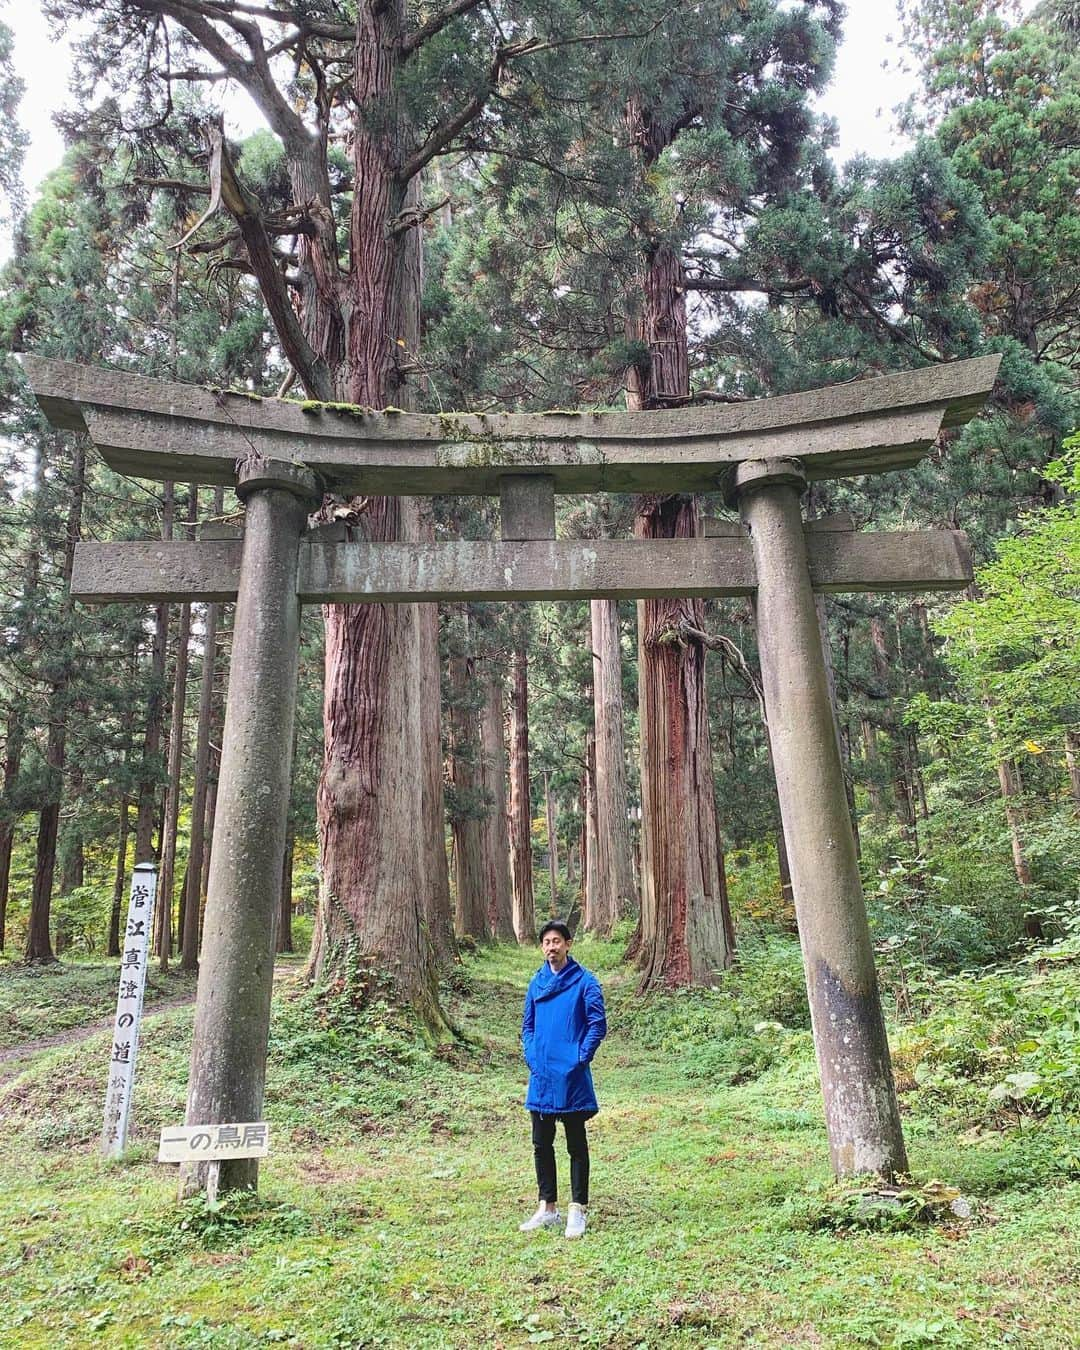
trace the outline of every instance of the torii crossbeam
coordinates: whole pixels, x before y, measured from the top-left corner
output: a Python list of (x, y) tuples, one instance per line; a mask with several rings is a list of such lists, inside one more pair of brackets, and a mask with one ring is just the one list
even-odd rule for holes
[[(815, 610), (814, 591), (956, 589), (972, 579), (964, 536), (952, 532), (863, 533), (801, 518), (800, 497), (807, 481), (909, 468), (929, 450), (942, 428), (960, 425), (978, 412), (993, 385), (999, 357), (964, 361), (751, 403), (665, 411), (437, 416), (259, 399), (26, 356), (23, 364), (41, 405), (56, 426), (87, 431), (111, 467), (140, 477), (233, 484), (246, 506), (243, 539), (204, 538), (195, 543), (81, 544), (75, 559), (72, 593), (86, 600), (237, 600), (233, 652), (198, 992), (187, 1123), (258, 1120), (261, 1116), (273, 967), (272, 934), (286, 824), (301, 603), (753, 594), (774, 772), (791, 872), (833, 1165), (838, 1174), (902, 1172), (906, 1160)], [(325, 490), (368, 494), (499, 493), (502, 540), (432, 544), (352, 542), (343, 527), (308, 529), (308, 511)], [(717, 525), (712, 537), (690, 540), (579, 541), (555, 539), (554, 494), (603, 490), (629, 492), (723, 491), (743, 526)], [(221, 1186), (255, 1186), (257, 1162), (223, 1163)]]

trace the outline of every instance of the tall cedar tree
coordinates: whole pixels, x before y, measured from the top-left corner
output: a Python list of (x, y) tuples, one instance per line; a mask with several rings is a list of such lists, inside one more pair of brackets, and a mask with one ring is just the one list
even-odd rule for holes
[[(575, 5), (520, 6), (508, 15), (474, 0), (449, 0), (445, 8), (418, 14), (402, 0), (367, 0), (357, 5), (201, 3), (196, 0), (47, 0), (46, 11), (65, 23), (92, 18), (92, 36), (80, 46), (87, 91), (103, 80), (117, 90), (115, 128), (138, 125), (182, 139), (185, 129), (174, 116), (172, 92), (178, 85), (229, 78), (248, 92), (282, 146), (291, 194), (284, 208), (270, 211), (242, 180), (220, 131), (208, 129), (211, 199), (232, 216), (225, 238), (230, 264), (254, 274), (288, 360), (311, 398), (380, 406), (414, 403), (420, 339), (420, 176), (436, 157), (462, 140), (498, 141), (510, 98), (542, 97), (563, 50), (610, 37)], [(437, 752), (434, 615), (404, 606), (334, 606), (326, 613), (325, 760), (319, 795), (323, 892), (311, 963), (317, 975), (340, 968), (347, 948), (374, 962), (433, 1026), (441, 1025), (426, 927), (434, 874), (444, 867), (441, 813), (418, 767)], [(403, 499), (363, 499), (352, 503), (352, 527), (373, 540), (415, 535), (420, 528), (416, 507)], [(343, 174), (332, 166), (338, 146), (346, 153)]]
[[(494, 210), (467, 205), (484, 229), (452, 250), (444, 272), (448, 292), (466, 277), (473, 293), (456, 304), (445, 291), (436, 342), (455, 384), (509, 401), (552, 402), (552, 394), (611, 402), (626, 377), (629, 404), (640, 409), (682, 403), (691, 395), (686, 335), (688, 288), (750, 289), (736, 242), (762, 214), (784, 207), (817, 160), (805, 148), (815, 132), (806, 97), (828, 74), (839, 9), (829, 3), (790, 7), (758, 0), (727, 12), (678, 9), (644, 41), (607, 53), (581, 70), (568, 61), (558, 90), (564, 99), (579, 80), (589, 92), (587, 122), (571, 97), (572, 117), (558, 99), (548, 99), (521, 125), (502, 159), (474, 162), (498, 197)], [(706, 981), (729, 960), (713, 800), (702, 648), (692, 633), (703, 628), (700, 607), (652, 606), (647, 613), (642, 669), (643, 808), (645, 816), (643, 864), (646, 940), (669, 944), (646, 957), (645, 984)], [(693, 505), (656, 501), (639, 515), (640, 533), (693, 531)], [(484, 335), (481, 315), (497, 310), (501, 332), (515, 335), (504, 347)], [(786, 269), (768, 281), (782, 291), (795, 285)], [(462, 349), (496, 360), (463, 362)], [(666, 917), (652, 920), (657, 894)]]

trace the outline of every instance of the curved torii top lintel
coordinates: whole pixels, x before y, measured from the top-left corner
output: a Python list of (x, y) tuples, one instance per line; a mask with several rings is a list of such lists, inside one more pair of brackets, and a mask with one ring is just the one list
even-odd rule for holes
[(760, 400), (642, 412), (602, 411), (439, 415), (261, 398), (24, 354), (20, 359), (40, 406), (55, 427), (87, 431), (107, 462), (118, 471), (142, 478), (233, 484), (235, 460), (254, 454), (304, 464), (319, 474), (331, 490), (385, 494), (495, 494), (506, 475), (546, 475), (559, 493), (711, 491), (734, 464), (749, 459), (798, 457), (809, 479), (844, 477), (910, 467), (926, 454), (942, 428), (964, 424), (980, 410), (993, 385), (1001, 357), (981, 357)]

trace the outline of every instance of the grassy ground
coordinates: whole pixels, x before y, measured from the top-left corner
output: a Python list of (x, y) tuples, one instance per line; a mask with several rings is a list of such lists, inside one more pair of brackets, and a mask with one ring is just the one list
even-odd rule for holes
[[(0, 1052), (40, 1039), (58, 1035), (74, 1027), (110, 1017), (115, 1010), (118, 984), (118, 961), (100, 960), (30, 967), (11, 962), (0, 964)], [(175, 969), (163, 974), (155, 969), (149, 971), (145, 998), (146, 1006), (166, 1000), (179, 999), (194, 993), (194, 978)]]
[(1032, 1161), (1034, 1133), (974, 1132), (915, 1093), (905, 1095), (912, 1164), (922, 1182), (944, 1176), (971, 1200), (973, 1216), (917, 1224), (906, 1210), (856, 1211), (856, 1201), (830, 1191), (826, 1148), (807, 1033), (783, 1030), (785, 994), (777, 987), (777, 1023), (761, 1024), (761, 1038), (783, 1038), (779, 1052), (727, 1056), (716, 1069), (688, 1052), (702, 1004), (692, 999), (633, 1004), (614, 948), (583, 941), (576, 954), (605, 981), (613, 1029), (594, 1066), (603, 1112), (590, 1126), (595, 1176), (589, 1233), (575, 1244), (552, 1232), (521, 1236), (515, 1225), (535, 1204), (517, 1033), (521, 997), (537, 956), (504, 948), (471, 957), (447, 998), (469, 1042), (430, 1054), (390, 1010), (377, 1005), (351, 1020), (309, 996), (279, 989), (266, 1111), (274, 1136), (258, 1199), (209, 1211), (201, 1201), (175, 1204), (175, 1171), (152, 1162), (158, 1128), (182, 1119), (192, 1009), (164, 1011), (146, 1030), (141, 1054), (133, 1149), (122, 1164), (106, 1164), (96, 1153), (108, 1036), (48, 1051), (0, 1090), (0, 1346), (311, 1347), (488, 1347), (545, 1344), (604, 1347), (817, 1346), (1080, 1346), (1080, 1184)]

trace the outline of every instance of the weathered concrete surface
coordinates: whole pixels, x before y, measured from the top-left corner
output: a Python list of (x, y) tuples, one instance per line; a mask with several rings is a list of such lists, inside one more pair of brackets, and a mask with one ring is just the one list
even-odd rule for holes
[(232, 483), (232, 462), (252, 452), (287, 461), (299, 453), (333, 490), (392, 494), (495, 493), (508, 471), (552, 473), (559, 492), (715, 490), (719, 476), (741, 460), (782, 455), (796, 437), (808, 478), (877, 472), (912, 465), (929, 449), (940, 427), (967, 421), (981, 406), (994, 381), (999, 357), (987, 357), (742, 404), (701, 406), (646, 412), (433, 415), (390, 411), (352, 410), (233, 395), (31, 356), (21, 358), (40, 404), (56, 425), (87, 430), (111, 467), (136, 476)]
[[(262, 1112), (277, 916), (289, 794), (299, 641), (299, 608), (296, 579), (301, 534), (317, 497), (314, 478), (294, 465), (262, 465), (241, 475), (237, 491), (247, 498), (246, 525), (236, 610), (216, 816), (197, 994), (187, 1113), (187, 1124), (258, 1121)], [(257, 1159), (221, 1163), (220, 1188), (255, 1187), (258, 1171)], [(183, 1183), (191, 1190), (206, 1184), (206, 1165), (186, 1171)]]
[(501, 537), (503, 541), (553, 540), (555, 536), (554, 478), (548, 475), (509, 476), (500, 480), (500, 509)]
[[(435, 544), (322, 542), (326, 535), (313, 530), (301, 545), (298, 591), (303, 603), (434, 600), (505, 600), (742, 595), (753, 593), (756, 582), (751, 541), (739, 526), (740, 533), (701, 539), (462, 541)], [(87, 602), (147, 599), (226, 601), (236, 596), (240, 570), (240, 541), (79, 543), (75, 558), (71, 594)], [(951, 590), (966, 586), (973, 576), (966, 538), (960, 532), (940, 531), (848, 533), (815, 529), (807, 538), (811, 582), (816, 590), (828, 592)]]
[(758, 577), (756, 608), (759, 651), (774, 768), (795, 899), (833, 1167), (839, 1176), (869, 1172), (891, 1177), (907, 1167), (871, 943), (832, 716), (806, 547), (812, 540), (842, 541), (843, 534), (805, 534), (798, 500), (805, 484), (800, 465), (788, 459), (741, 466), (735, 484), (743, 518), (750, 530)]

